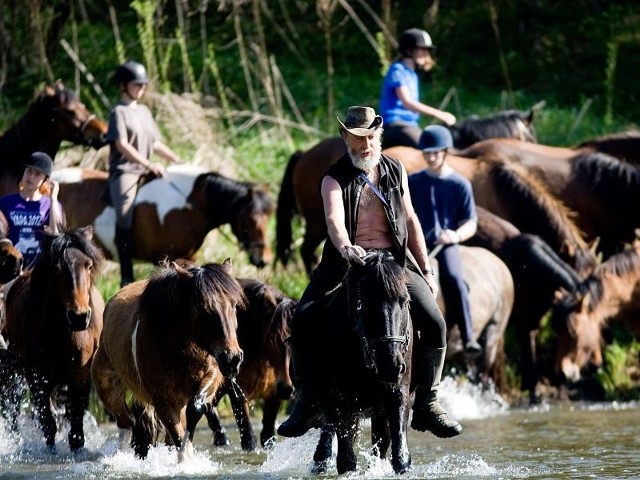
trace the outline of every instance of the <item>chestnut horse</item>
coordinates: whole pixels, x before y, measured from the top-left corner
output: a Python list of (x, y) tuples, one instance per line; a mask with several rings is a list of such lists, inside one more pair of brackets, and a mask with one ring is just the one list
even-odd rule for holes
[[(174, 445), (178, 452), (179, 461), (193, 457), (192, 441), (195, 425), (188, 425), (186, 415), (187, 405), (191, 400), (197, 405), (210, 403), (224, 382), (223, 375), (236, 376), (244, 355), (237, 342), (236, 331), (237, 327), (236, 308), (243, 305), (245, 300), (241, 285), (231, 276), (231, 263), (227, 259), (223, 264), (207, 263), (201, 267), (185, 262), (162, 262), (147, 280), (135, 282), (123, 288), (107, 302), (104, 315), (104, 327), (99, 348), (90, 371), (97, 391), (107, 411), (115, 417), (122, 439), (129, 435), (137, 457), (145, 458), (151, 445), (155, 445), (163, 428), (167, 435), (166, 440)], [(128, 405), (129, 396), (133, 404)]]
[(92, 227), (84, 227), (56, 235), (46, 234), (43, 249), (43, 256), (32, 270), (28, 270), (17, 278), (9, 289), (6, 300), (7, 321), (6, 330), (10, 353), (14, 355), (21, 372), (26, 378), (34, 406), (49, 449), (55, 451), (56, 422), (51, 410), (52, 395), (57, 387), (67, 386), (66, 416), (71, 424), (68, 438), (70, 449), (76, 451), (84, 447), (83, 417), (88, 405), (91, 385), (90, 368), (101, 334), (104, 303), (94, 283), (104, 259), (100, 249), (91, 242)]
[[(194, 259), (206, 236), (210, 231), (224, 224), (229, 224), (241, 247), (248, 252), (250, 263), (261, 268), (272, 260), (272, 254), (268, 234), (268, 221), (275, 209), (274, 202), (264, 186), (234, 180), (214, 172), (208, 172), (191, 165), (177, 165), (167, 168), (167, 178), (157, 178), (142, 185), (135, 200), (133, 225), (134, 235), (134, 258), (155, 263), (167, 256), (173, 258)], [(106, 172), (75, 168), (54, 170), (54, 178), (61, 182), (59, 198), (64, 207), (69, 225), (88, 224), (94, 225), (99, 244), (104, 248), (109, 258), (117, 258), (117, 251), (115, 245), (115, 212), (104, 197), (108, 187), (108, 178)]]
[(640, 170), (637, 164), (627, 162), (603, 153), (584, 150), (567, 154), (572, 150), (531, 144), (509, 139), (493, 139), (478, 143), (458, 154), (481, 161), (485, 158), (499, 156), (504, 157), (520, 165), (544, 184), (549, 192), (573, 212), (575, 223), (589, 242), (599, 239), (599, 247), (605, 258), (623, 249), (623, 244), (633, 241), (635, 235), (634, 230), (640, 223)]
[(97, 149), (105, 145), (104, 136), (107, 130), (107, 125), (90, 112), (73, 91), (65, 88), (60, 81), (52, 86), (46, 86), (30, 105), (26, 113), (0, 137), (0, 195), (17, 192), (17, 186), (24, 169), (24, 163), (30, 154), (36, 151), (44, 151), (54, 159), (63, 140), (79, 145), (86, 145)]
[(551, 322), (555, 325), (559, 324), (568, 326), (559, 334), (556, 355), (556, 367), (568, 380), (576, 382), (581, 379), (583, 371), (592, 366), (599, 367), (603, 363), (602, 347), (604, 343), (602, 331), (610, 320), (623, 324), (633, 332), (636, 338), (640, 341), (640, 262), (640, 243), (637, 239), (632, 247), (612, 256), (597, 267), (591, 275), (578, 285), (575, 292), (559, 291), (552, 313)]
[[(293, 386), (289, 374), (290, 352), (286, 341), (290, 336), (291, 318), (298, 303), (275, 287), (255, 279), (238, 279), (248, 300), (246, 309), (238, 309), (238, 341), (244, 353), (244, 359), (235, 386), (229, 380), (218, 392), (213, 404), (205, 407), (208, 423), (214, 434), (214, 446), (228, 445), (229, 441), (225, 430), (220, 423), (216, 408), (217, 403), (224, 394), (229, 396), (239, 430), (242, 449), (246, 451), (256, 450), (256, 438), (250, 420), (250, 401), (262, 400), (262, 430), (260, 434), (260, 442), (263, 448), (271, 446), (275, 440), (275, 422), (283, 400), (289, 400), (293, 392)], [(201, 414), (194, 411), (194, 415)]]
[[(548, 192), (544, 184), (524, 167), (497, 155), (488, 155), (473, 159), (449, 154), (446, 159), (454, 169), (472, 182), (476, 204), (507, 220), (524, 232), (536, 234), (542, 238), (566, 261), (580, 272), (590, 272), (596, 264), (595, 256), (572, 220), (572, 212), (555, 197)], [(282, 182), (277, 206), (276, 249), (277, 257), (286, 265), (291, 255), (292, 225), (293, 214), (297, 213), (304, 218), (305, 231), (301, 254), (305, 267), (309, 273), (316, 263), (316, 248), (326, 237), (326, 227), (319, 185), (322, 177), (328, 168), (339, 159), (345, 150), (342, 138), (328, 139), (306, 152), (296, 152), (289, 160)], [(426, 167), (421, 151), (409, 147), (393, 147), (382, 152), (400, 160), (409, 174)]]

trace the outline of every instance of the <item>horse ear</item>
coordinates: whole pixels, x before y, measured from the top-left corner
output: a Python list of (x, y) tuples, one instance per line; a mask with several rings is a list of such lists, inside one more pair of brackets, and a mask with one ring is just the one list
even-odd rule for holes
[(85, 227), (79, 228), (80, 233), (88, 240), (91, 241), (93, 238), (94, 231), (92, 226), (90, 225)]
[(585, 311), (587, 310), (589, 306), (590, 295), (588, 292), (582, 296), (580, 303), (580, 309), (581, 311)]
[(224, 269), (227, 274), (232, 275), (233, 267), (232, 262), (230, 257), (226, 258), (222, 264), (223, 269)]
[(588, 250), (595, 256), (597, 256), (597, 249), (599, 245), (600, 241), (600, 237), (596, 237), (593, 241), (589, 243)]

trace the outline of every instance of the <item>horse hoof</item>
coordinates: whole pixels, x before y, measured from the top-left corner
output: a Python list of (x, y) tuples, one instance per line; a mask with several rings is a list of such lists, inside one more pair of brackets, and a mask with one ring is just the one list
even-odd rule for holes
[(326, 461), (315, 461), (311, 471), (314, 474), (322, 474), (327, 472), (329, 467), (329, 462), (325, 460)]
[(250, 438), (248, 439), (242, 439), (241, 442), (241, 446), (243, 451), (248, 452), (252, 452), (256, 450), (257, 446), (257, 442), (255, 438)]
[(217, 447), (226, 446), (230, 445), (230, 441), (226, 433), (226, 431), (215, 432), (213, 439), (213, 445)]
[(263, 449), (268, 450), (274, 448), (277, 442), (277, 438), (275, 436), (271, 436), (271, 437), (261, 442), (262, 444)]

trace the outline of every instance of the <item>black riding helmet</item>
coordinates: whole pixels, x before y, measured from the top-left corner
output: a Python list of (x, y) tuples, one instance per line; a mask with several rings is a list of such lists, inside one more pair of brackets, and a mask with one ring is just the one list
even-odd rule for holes
[(44, 173), (47, 177), (51, 176), (53, 168), (53, 162), (50, 156), (43, 152), (33, 152), (30, 156), (25, 163), (25, 167), (30, 167)]
[(132, 81), (138, 84), (149, 84), (149, 79), (145, 68), (141, 63), (130, 60), (119, 66), (113, 76), (114, 83), (118, 84), (126, 84)]
[(404, 56), (408, 56), (410, 51), (415, 48), (426, 48), (433, 51), (435, 47), (429, 34), (425, 30), (414, 28), (404, 31), (399, 38), (399, 52)]

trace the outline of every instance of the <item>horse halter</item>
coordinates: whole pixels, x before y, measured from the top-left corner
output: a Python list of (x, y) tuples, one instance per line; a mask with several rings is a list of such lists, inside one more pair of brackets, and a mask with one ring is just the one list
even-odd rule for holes
[[(403, 336), (386, 335), (372, 339), (368, 339), (363, 333), (363, 329), (364, 319), (362, 313), (363, 308), (362, 304), (361, 289), (356, 287), (355, 325), (354, 330), (355, 330), (362, 345), (365, 367), (373, 372), (377, 372), (377, 367), (375, 361), (375, 354), (376, 346), (381, 344), (394, 343), (394, 342), (403, 344), (403, 353), (407, 354), (410, 338), (409, 321)], [(408, 303), (403, 308), (403, 314), (408, 316)]]

